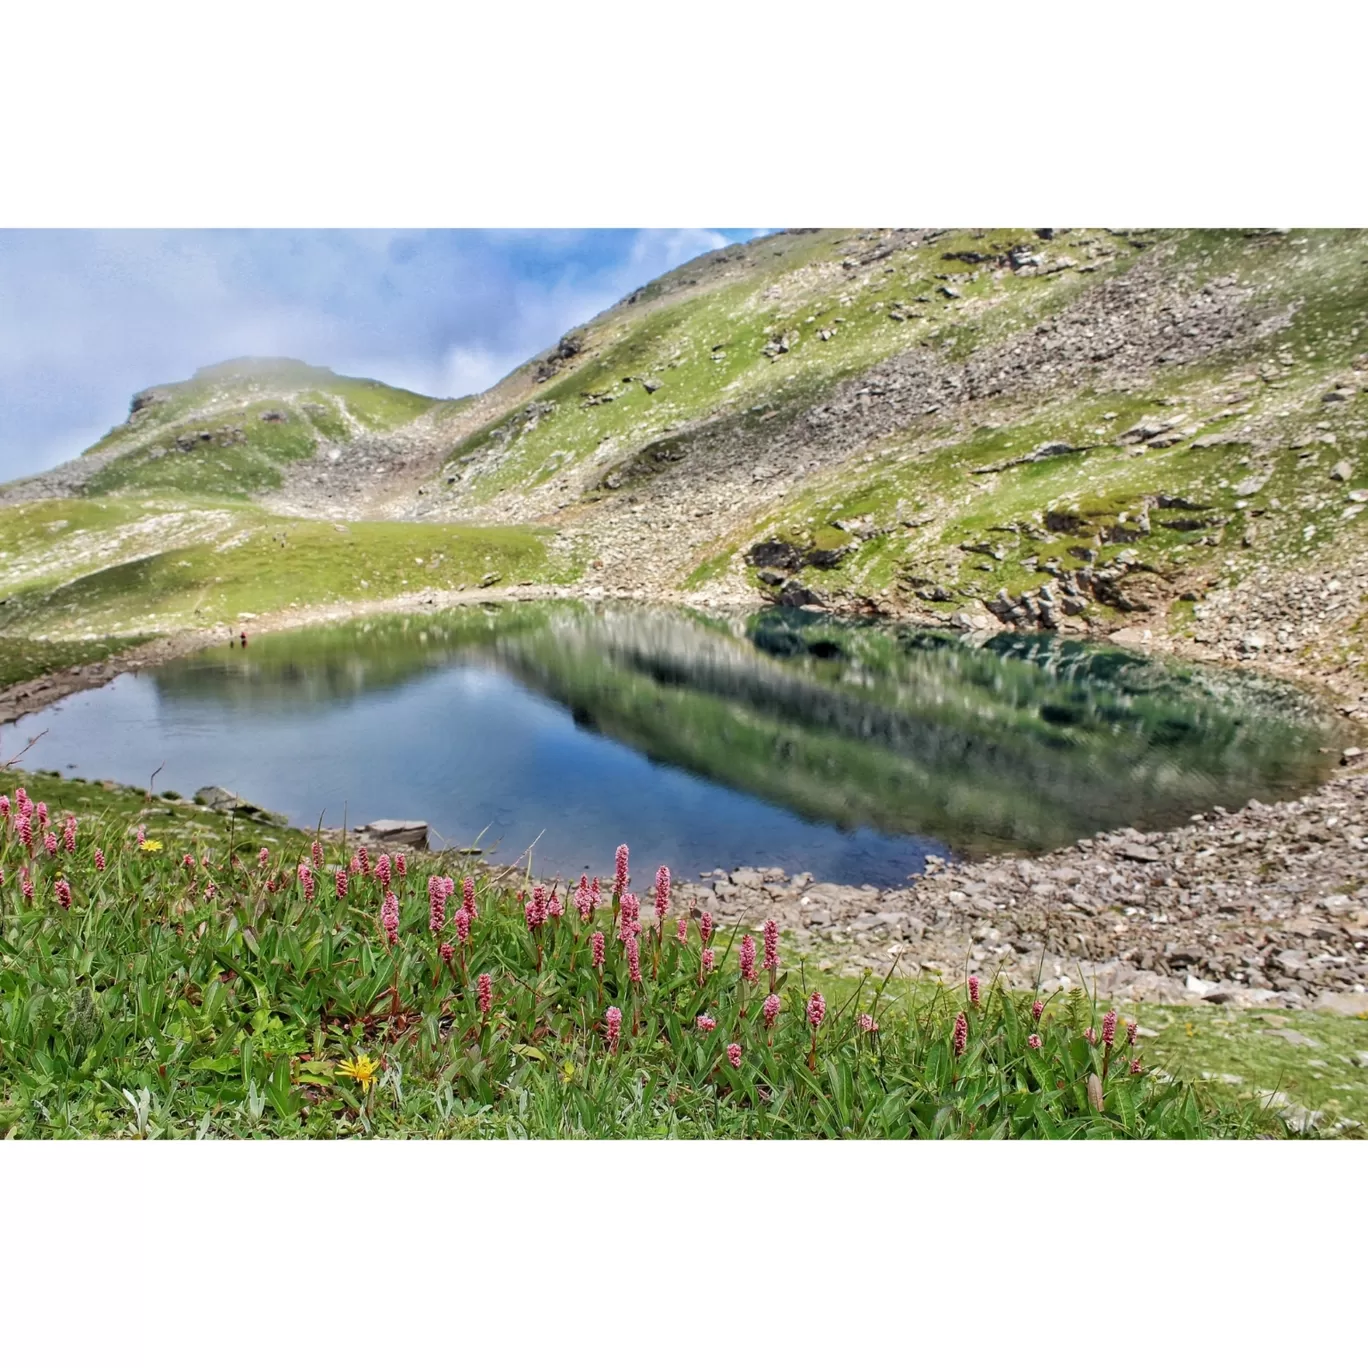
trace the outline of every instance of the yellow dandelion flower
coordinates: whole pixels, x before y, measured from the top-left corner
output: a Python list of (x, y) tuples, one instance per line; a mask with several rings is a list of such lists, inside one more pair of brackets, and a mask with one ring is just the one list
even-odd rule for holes
[(374, 1061), (366, 1054), (361, 1054), (354, 1060), (345, 1061), (338, 1066), (337, 1072), (350, 1077), (360, 1084), (363, 1094), (369, 1091), (380, 1071), (379, 1061)]
[(139, 846), (140, 850), (146, 852), (157, 852), (162, 850), (163, 846), (161, 841), (153, 839), (144, 839)]

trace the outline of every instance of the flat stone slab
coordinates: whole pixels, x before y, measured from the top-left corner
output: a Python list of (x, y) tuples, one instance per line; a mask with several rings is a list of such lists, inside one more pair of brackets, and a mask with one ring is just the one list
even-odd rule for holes
[(379, 819), (359, 828), (358, 831), (372, 835), (377, 839), (407, 845), (421, 849), (427, 849), (429, 825), (425, 820)]
[(262, 808), (219, 786), (210, 785), (197, 790), (194, 796), (195, 803), (221, 813), (233, 813), (258, 821), (281, 826), (288, 825), (287, 819), (283, 816)]

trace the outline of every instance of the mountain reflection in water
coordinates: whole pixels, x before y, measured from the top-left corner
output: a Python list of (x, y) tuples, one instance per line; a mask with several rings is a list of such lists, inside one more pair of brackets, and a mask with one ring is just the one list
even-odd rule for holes
[(1004, 634), (977, 646), (941, 633), (774, 609), (743, 619), (562, 602), (482, 607), (429, 617), (387, 618), (256, 639), (247, 651), (216, 649), (58, 705), (35, 765), (74, 760), (82, 771), (136, 780), (164, 760), (162, 783), (185, 790), (214, 781), (311, 825), (324, 807), (331, 823), (387, 816), (424, 816), (444, 837), (465, 844), (482, 831), (511, 859), (536, 839), (534, 863), (547, 874), (603, 869), (620, 839), (632, 844), (639, 869), (664, 861), (688, 874), (745, 862), (851, 882), (900, 883), (929, 853), (1048, 849), (1109, 827), (1173, 825), (1199, 810), (1297, 794), (1323, 778), (1330, 727), (1301, 695), (1248, 674), (1207, 670), (1056, 637)]

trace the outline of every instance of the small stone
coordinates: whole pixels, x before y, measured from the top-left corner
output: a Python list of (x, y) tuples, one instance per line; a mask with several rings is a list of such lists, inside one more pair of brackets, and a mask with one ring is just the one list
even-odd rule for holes
[(1348, 482), (1353, 472), (1353, 466), (1346, 460), (1341, 460), (1330, 470), (1330, 479), (1339, 482)]

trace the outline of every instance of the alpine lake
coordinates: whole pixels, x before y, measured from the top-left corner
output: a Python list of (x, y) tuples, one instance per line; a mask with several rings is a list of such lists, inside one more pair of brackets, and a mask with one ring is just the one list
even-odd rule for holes
[(1103, 830), (1181, 825), (1194, 813), (1299, 795), (1329, 775), (1337, 725), (1310, 696), (1247, 671), (1207, 669), (1106, 644), (1011, 632), (973, 640), (914, 627), (775, 609), (739, 616), (561, 601), (481, 605), (434, 615), (377, 618), (254, 638), (247, 647), (221, 645), (71, 697), (0, 731), (6, 756), (39, 736), (23, 765), (141, 785), (187, 794), (219, 784), (305, 828), (414, 817), (429, 822), (431, 844), (478, 849), (495, 862), (527, 864), (547, 878), (610, 870), (614, 848), (626, 841), (638, 870), (666, 863), (682, 877), (745, 865), (811, 872), (819, 881), (898, 886), (933, 854), (955, 858), (1052, 849)]

